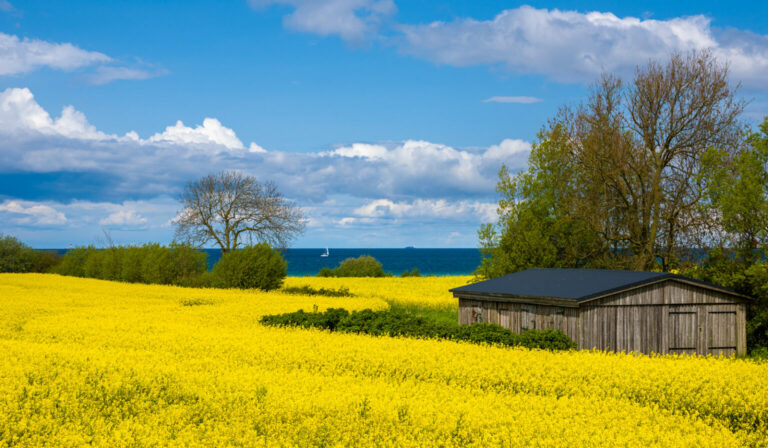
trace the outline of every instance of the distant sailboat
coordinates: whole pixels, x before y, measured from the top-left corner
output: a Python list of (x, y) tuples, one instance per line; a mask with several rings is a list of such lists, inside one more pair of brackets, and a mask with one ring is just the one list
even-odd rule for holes
[(328, 257), (329, 255), (329, 250), (326, 246), (326, 250), (325, 253), (321, 254), (320, 257)]

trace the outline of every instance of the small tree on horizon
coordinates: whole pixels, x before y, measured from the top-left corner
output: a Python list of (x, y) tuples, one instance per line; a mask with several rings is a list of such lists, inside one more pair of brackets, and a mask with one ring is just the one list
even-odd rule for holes
[(285, 247), (298, 234), (304, 230), (302, 209), (282, 196), (273, 182), (261, 183), (253, 176), (236, 171), (222, 171), (188, 183), (179, 198), (182, 208), (175, 222), (175, 234), (177, 240), (200, 247), (212, 241), (221, 248), (223, 253), (228, 253), (247, 243), (262, 242), (274, 247)]

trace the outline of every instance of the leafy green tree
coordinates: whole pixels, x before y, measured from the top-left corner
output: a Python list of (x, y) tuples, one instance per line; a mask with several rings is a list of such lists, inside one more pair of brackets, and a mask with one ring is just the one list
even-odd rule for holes
[(700, 244), (713, 224), (711, 217), (700, 205), (707, 200), (702, 161), (710, 147), (718, 148), (730, 158), (743, 145), (743, 126), (739, 119), (745, 103), (736, 97), (736, 91), (728, 81), (728, 66), (719, 63), (709, 52), (693, 52), (686, 55), (675, 54), (664, 64), (652, 62), (638, 69), (632, 82), (626, 84), (617, 77), (605, 75), (596, 83), (588, 99), (574, 107), (564, 107), (541, 131), (530, 155), (528, 169), (513, 176), (502, 166), (497, 190), (501, 195), (498, 225), (480, 228), (481, 248), (487, 256), (476, 273), (486, 278), (531, 267), (569, 267), (590, 266), (644, 270), (656, 268), (659, 259), (663, 270), (669, 270), (678, 264), (680, 248)]
[(728, 152), (718, 148), (710, 148), (706, 154), (703, 161), (706, 168), (703, 173), (710, 199), (709, 207), (719, 216), (720, 246), (735, 248), (737, 257), (745, 263), (757, 262), (760, 255), (755, 249), (766, 246), (768, 242), (768, 168), (768, 116), (760, 126), (760, 132), (749, 133), (744, 148), (732, 157)]
[(0, 233), (0, 273), (17, 273), (32, 272), (35, 261), (35, 255), (34, 250), (29, 247), (17, 238), (9, 235), (4, 236)]
[(578, 199), (580, 180), (570, 161), (569, 149), (566, 143), (567, 136), (559, 126), (553, 126), (549, 131), (539, 133), (539, 141), (534, 144), (528, 162), (528, 169), (514, 175), (502, 164), (496, 190), (501, 196), (498, 207), (499, 221), (497, 225), (484, 224), (479, 231), (480, 249), (484, 256), (480, 266), (475, 273), (480, 278), (490, 278), (533, 267), (583, 267), (602, 250), (600, 242), (584, 220), (570, 213), (571, 204)]

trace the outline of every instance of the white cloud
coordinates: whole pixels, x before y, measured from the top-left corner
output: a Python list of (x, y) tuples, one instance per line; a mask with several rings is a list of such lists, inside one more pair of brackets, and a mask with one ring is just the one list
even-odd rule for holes
[(7, 0), (0, 0), (0, 11), (9, 12), (14, 11), (15, 9), (13, 5)]
[(62, 70), (72, 70), (88, 65), (111, 62), (111, 58), (102, 53), (83, 50), (69, 43), (53, 43), (40, 40), (26, 38), (22, 39), (14, 35), (0, 33), (0, 75), (11, 75), (29, 72), (42, 67), (47, 67)]
[(396, 10), (393, 0), (250, 0), (250, 4), (255, 8), (262, 8), (273, 4), (288, 5), (294, 8), (293, 12), (284, 17), (284, 25), (291, 29), (325, 36), (330, 35), (338, 35), (344, 40), (356, 42), (361, 41), (376, 32), (380, 23), (388, 17), (394, 14)]
[(67, 217), (62, 213), (50, 206), (29, 201), (17, 200), (6, 200), (0, 204), (0, 216), (3, 220), (7, 220), (17, 225), (33, 226), (38, 227), (60, 226), (67, 223)]
[(507, 103), (528, 104), (537, 103), (542, 101), (542, 99), (536, 97), (524, 96), (494, 96), (481, 101), (486, 103), (488, 102)]
[(71, 106), (64, 107), (61, 116), (55, 119), (36, 102), (32, 93), (26, 88), (9, 88), (0, 93), (0, 124), (3, 134), (33, 134), (56, 135), (69, 138), (84, 139), (103, 139), (113, 137), (96, 130), (87, 120), (85, 116)]
[(147, 223), (147, 219), (134, 210), (128, 210), (124, 209), (113, 212), (99, 221), (100, 225), (108, 226), (129, 227), (143, 226)]
[[(150, 142), (158, 142), (179, 144), (204, 145), (219, 145), (229, 149), (244, 149), (246, 148), (233, 130), (222, 125), (220, 121), (214, 118), (205, 118), (202, 125), (199, 125), (194, 128), (187, 127), (180, 120), (173, 126), (168, 126), (164, 132), (153, 135), (147, 140)], [(256, 145), (251, 147), (252, 152), (263, 152), (263, 148)]]
[(345, 157), (356, 157), (373, 160), (380, 160), (385, 158), (388, 152), (387, 147), (380, 145), (361, 143), (354, 143), (350, 145), (338, 148), (332, 151), (323, 153), (322, 155), (327, 155), (331, 156), (335, 155)]
[(398, 202), (387, 199), (376, 199), (354, 210), (355, 215), (364, 218), (431, 218), (465, 220), (474, 218), (479, 222), (491, 221), (496, 219), (496, 203), (475, 201), (450, 201), (445, 199), (431, 200), (419, 199), (408, 202)]
[[(0, 32), (0, 76), (17, 75), (26, 73), (43, 68), (48, 68), (67, 71), (96, 66), (91, 70), (86, 71), (85, 79), (92, 84), (100, 85), (105, 84), (118, 80), (141, 80), (168, 74), (166, 69), (151, 69), (121, 65), (114, 65), (120, 63), (107, 55), (99, 52), (84, 50), (70, 43), (61, 43), (49, 42), (37, 39), (24, 38)], [(13, 6), (5, 0), (0, 0), (0, 10), (7, 11), (14, 10)]]
[(354, 143), (327, 152), (309, 153), (268, 152), (255, 143), (246, 147), (233, 130), (212, 118), (206, 118), (201, 126), (189, 127), (180, 122), (146, 139), (131, 131), (121, 137), (101, 132), (88, 122), (85, 116), (71, 106), (65, 108), (60, 117), (54, 118), (36, 102), (28, 89), (8, 89), (0, 93), (0, 163), (5, 170), (42, 173), (67, 172), (88, 172), (106, 174), (109, 185), (95, 185), (91, 188), (105, 195), (142, 195), (175, 194), (184, 182), (220, 169), (238, 169), (276, 182), (288, 196), (322, 202), (331, 192), (359, 197), (470, 197), (492, 194), (500, 164), (505, 162), (513, 171), (525, 165), (530, 144), (520, 140), (506, 140), (486, 148), (463, 149), (425, 141), (409, 140), (399, 143), (378, 144)]
[(731, 63), (735, 78), (758, 87), (768, 88), (768, 37), (736, 30), (731, 30), (718, 34), (713, 30), (710, 19), (702, 15), (659, 20), (643, 19), (632, 17), (618, 17), (610, 13), (551, 10), (522, 6), (516, 9), (505, 10), (491, 20), (480, 21), (469, 18), (459, 19), (452, 22), (436, 22), (424, 25), (404, 25), (400, 27), (403, 34), (401, 48), (403, 52), (444, 64), (459, 66), (482, 64), (501, 64), (513, 72), (543, 74), (555, 80), (568, 82), (592, 80), (603, 71), (625, 73), (631, 73), (634, 67), (651, 59), (663, 59), (673, 52), (708, 48)]
[(170, 240), (170, 223), (180, 207), (174, 198), (186, 181), (223, 169), (235, 169), (254, 175), (262, 181), (274, 180), (281, 192), (304, 208), (307, 216), (308, 233), (323, 241), (327, 232), (328, 238), (363, 237), (359, 234), (345, 234), (343, 230), (385, 234), (396, 227), (404, 239), (412, 232), (424, 232), (428, 229), (414, 224), (441, 226), (441, 239), (429, 239), (439, 245), (450, 228), (470, 236), (477, 224), (494, 218), (496, 176), (502, 162), (514, 170), (524, 167), (530, 150), (529, 142), (507, 139), (489, 147), (461, 148), (420, 140), (383, 143), (353, 143), (322, 152), (298, 153), (265, 150), (255, 143), (246, 146), (232, 130), (217, 120), (209, 118), (196, 127), (178, 123), (146, 139), (130, 131), (122, 137), (101, 132), (88, 122), (87, 117), (69, 105), (59, 117), (53, 117), (36, 102), (28, 89), (8, 89), (0, 93), (0, 173), (32, 174), (37, 182), (50, 185), (50, 197), (63, 198), (57, 201), (26, 202), (23, 188), (11, 194), (20, 198), (5, 202), (0, 222), (18, 223), (21, 234), (39, 224), (65, 226), (73, 241), (87, 243), (105, 227), (117, 232), (138, 230)]
[[(72, 106), (65, 106), (60, 116), (55, 118), (39, 105), (28, 88), (9, 88), (0, 93), (0, 134), (27, 139), (43, 136), (62, 137), (68, 139), (109, 141), (116, 145), (170, 145), (208, 149), (214, 152), (228, 150), (246, 151), (245, 146), (233, 130), (222, 125), (220, 121), (214, 118), (206, 118), (201, 126), (187, 127), (180, 121), (147, 139), (141, 139), (136, 132), (130, 131), (122, 137), (97, 130), (87, 119), (83, 113), (78, 111)], [(54, 169), (65, 169), (68, 164), (76, 164), (75, 168), (89, 167), (100, 155), (113, 158), (122, 156), (118, 153), (111, 154), (105, 153), (95, 154), (91, 151), (82, 152), (87, 148), (82, 146), (62, 152), (59, 157), (51, 159), (51, 148), (37, 147), (23, 153), (22, 160), (36, 163), (35, 153), (45, 156), (38, 160)], [(254, 153), (266, 153), (265, 149), (252, 142), (247, 151)]]
[(164, 69), (152, 70), (142, 68), (126, 67), (104, 66), (99, 66), (93, 74), (87, 77), (92, 84), (99, 85), (107, 84), (119, 80), (143, 80), (166, 75), (170, 72)]

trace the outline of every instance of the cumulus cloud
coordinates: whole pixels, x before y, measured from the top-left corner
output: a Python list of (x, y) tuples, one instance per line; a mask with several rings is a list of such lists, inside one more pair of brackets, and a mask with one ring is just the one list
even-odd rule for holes
[(381, 22), (395, 13), (396, 9), (393, 0), (250, 0), (250, 4), (255, 8), (261, 8), (271, 5), (288, 5), (293, 7), (293, 12), (284, 17), (284, 24), (291, 29), (318, 34), (323, 36), (336, 35), (347, 41), (358, 42), (367, 38), (376, 32)]
[(55, 135), (68, 138), (85, 139), (102, 139), (113, 137), (96, 130), (96, 128), (90, 124), (82, 113), (69, 106), (64, 107), (60, 117), (54, 118), (36, 102), (31, 91), (26, 88), (10, 88), (0, 93), (0, 126), (3, 134)]
[(331, 191), (361, 197), (476, 197), (493, 193), (499, 164), (506, 163), (513, 170), (525, 166), (530, 143), (519, 140), (506, 140), (486, 148), (456, 148), (442, 144), (417, 140), (383, 144), (354, 143), (320, 153), (291, 153), (265, 150), (255, 143), (246, 146), (232, 130), (213, 118), (206, 118), (201, 125), (191, 127), (179, 122), (148, 138), (142, 138), (133, 131), (121, 136), (103, 133), (90, 124), (84, 115), (71, 106), (65, 108), (60, 117), (54, 118), (36, 102), (28, 89), (8, 89), (0, 94), (0, 165), (7, 171), (44, 173), (67, 172), (98, 173), (108, 179), (108, 185), (93, 186), (100, 194), (129, 195), (133, 198), (176, 193), (181, 184), (196, 177), (223, 169), (238, 169), (276, 182), (288, 196), (316, 201), (324, 201)]
[(0, 75), (11, 75), (29, 72), (44, 67), (62, 70), (70, 70), (94, 64), (105, 63), (112, 61), (110, 57), (102, 53), (84, 50), (69, 43), (53, 43), (35, 39), (19, 38), (18, 36), (0, 33)]
[(542, 101), (542, 99), (536, 97), (524, 96), (494, 96), (481, 101), (486, 103), (490, 102), (503, 103), (509, 103), (528, 104), (537, 103)]
[[(197, 126), (193, 128), (185, 126), (180, 120), (173, 126), (168, 126), (164, 132), (153, 135), (147, 140), (150, 142), (161, 142), (178, 144), (199, 145), (218, 145), (230, 149), (244, 149), (246, 148), (233, 130), (222, 125), (220, 121), (214, 118), (205, 118), (202, 125)], [(255, 146), (262, 150), (254, 152), (263, 152), (263, 148)]]
[(31, 201), (15, 200), (6, 200), (0, 204), (0, 215), (3, 221), (10, 222), (16, 225), (21, 225), (39, 227), (61, 226), (67, 223), (67, 218), (65, 214), (48, 205), (40, 204)]
[(119, 210), (110, 214), (105, 218), (101, 219), (99, 222), (100, 225), (108, 226), (129, 227), (143, 226), (147, 223), (147, 219), (134, 210)]
[(412, 201), (393, 201), (389, 199), (376, 199), (354, 210), (354, 214), (363, 218), (396, 218), (447, 219), (458, 220), (475, 219), (479, 222), (493, 221), (496, 217), (496, 203), (475, 201), (452, 201), (444, 199), (432, 200), (419, 199)]
[[(472, 234), (472, 227), (493, 217), (496, 173), (503, 162), (513, 171), (524, 167), (531, 147), (527, 141), (507, 139), (489, 147), (461, 148), (420, 140), (410, 140), (382, 144), (353, 143), (322, 152), (298, 153), (265, 150), (256, 143), (244, 144), (234, 131), (215, 119), (207, 117), (200, 126), (188, 126), (179, 122), (145, 139), (133, 131), (121, 136), (100, 132), (75, 107), (67, 106), (59, 117), (53, 117), (36, 102), (28, 89), (8, 89), (0, 93), (0, 173), (18, 176), (22, 174), (35, 185), (25, 197), (25, 182), (11, 190), (0, 185), (0, 197), (11, 197), (14, 205), (5, 204), (4, 213), (14, 212), (13, 222), (60, 224), (73, 229), (106, 227), (110, 229), (167, 229), (179, 206), (173, 198), (187, 181), (224, 169), (236, 169), (255, 176), (263, 181), (273, 180), (286, 196), (305, 208), (310, 232), (321, 234), (343, 226), (348, 228), (399, 225), (416, 222), (449, 223), (450, 227), (462, 227), (463, 234)], [(55, 196), (59, 202), (45, 201), (37, 203), (18, 202)]]
[(524, 6), (504, 11), (491, 20), (460, 19), (450, 22), (438, 22), (422, 25), (404, 25), (400, 27), (403, 35), (400, 45), (402, 52), (443, 64), (458, 66), (485, 64), (500, 64), (517, 73), (543, 74), (557, 81), (575, 82), (592, 80), (603, 71), (623, 73), (631, 73), (635, 66), (651, 59), (663, 59), (673, 52), (700, 49), (712, 49), (716, 55), (730, 62), (735, 78), (760, 88), (768, 88), (768, 37), (737, 30), (729, 30), (719, 33), (714, 30), (708, 17), (700, 15), (662, 20), (643, 19), (632, 17), (618, 17), (612, 13), (551, 10)]

